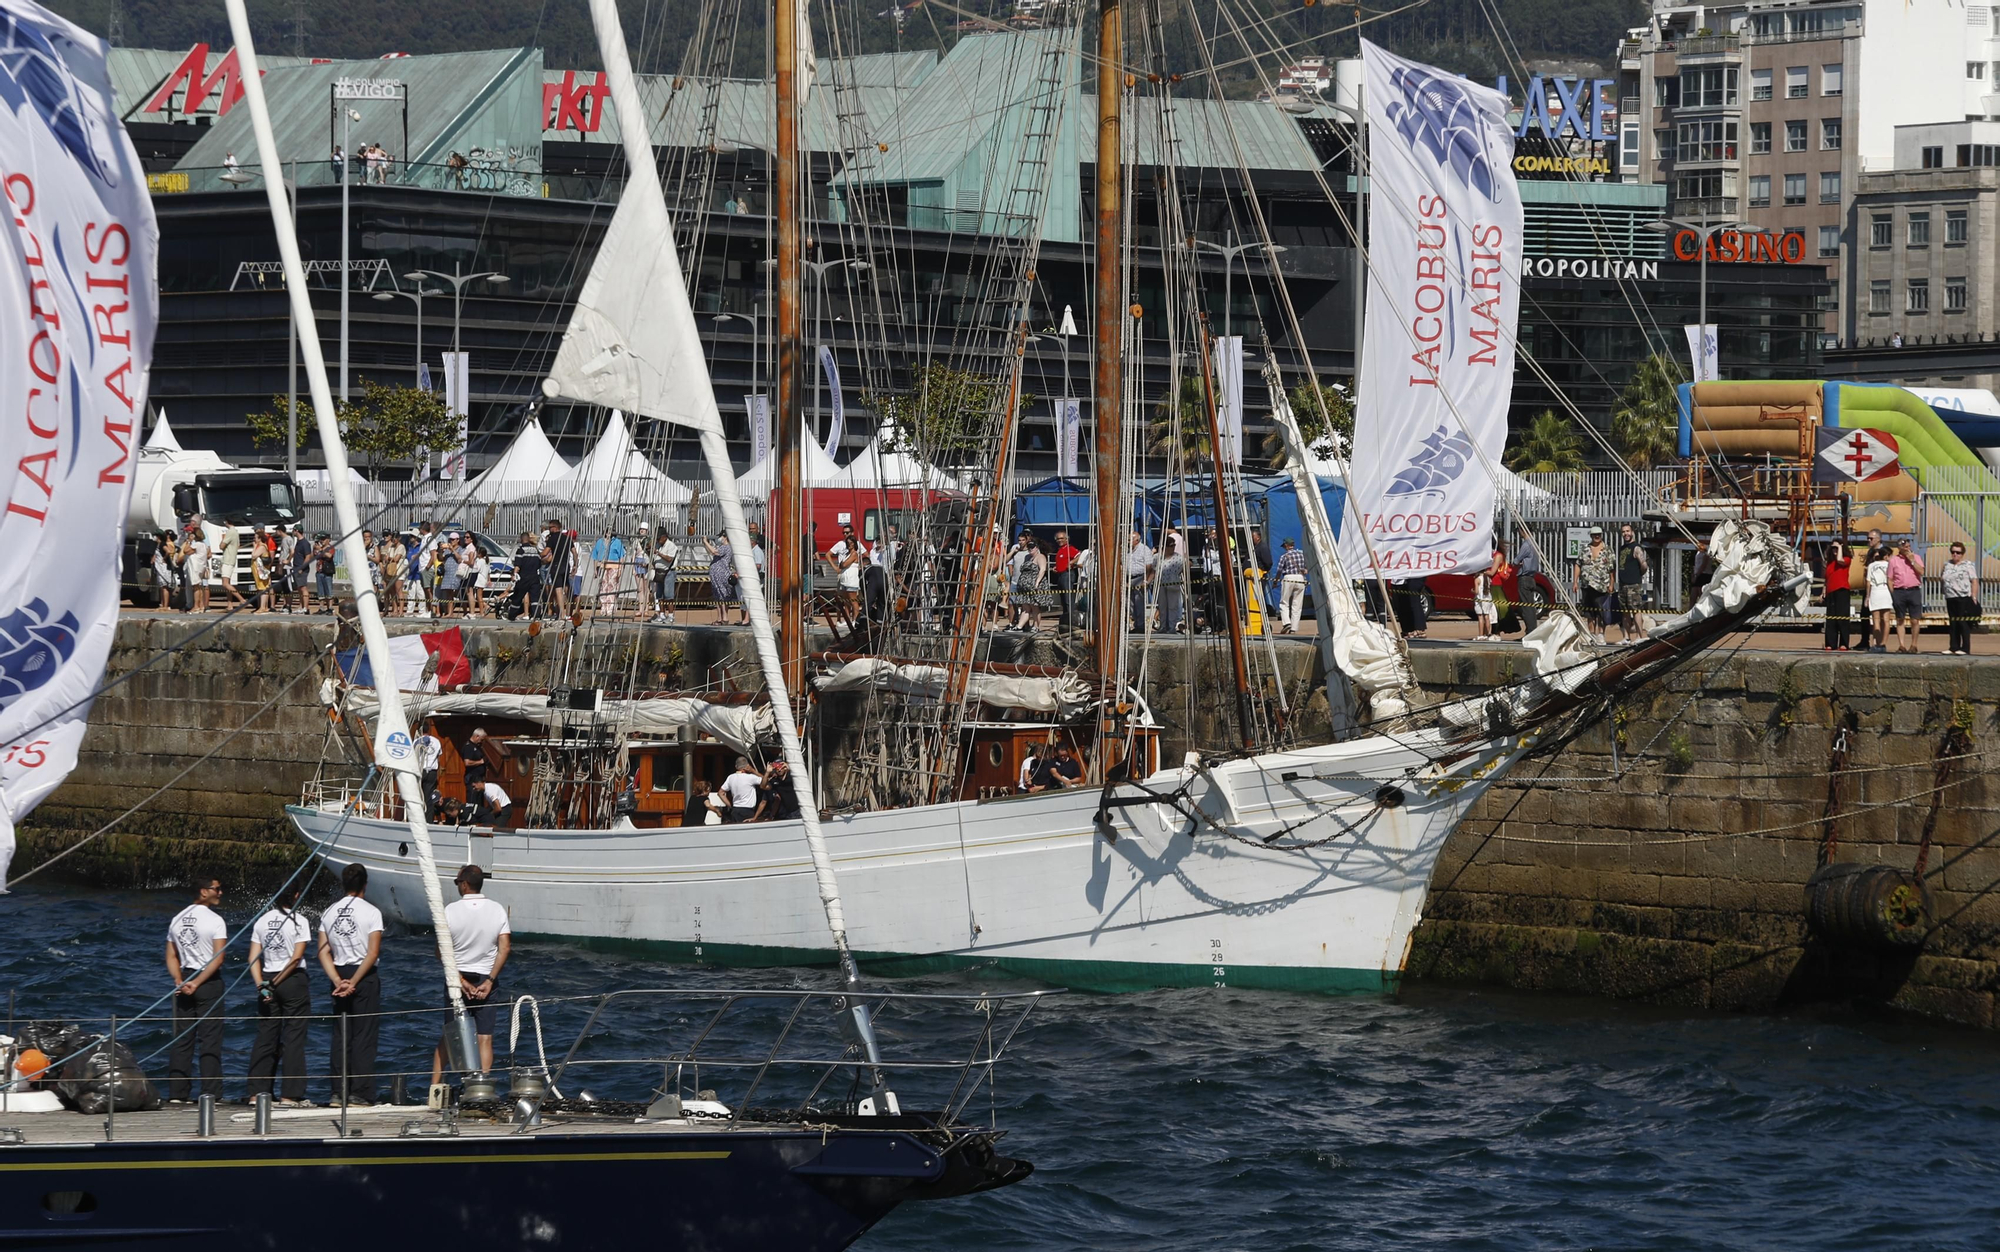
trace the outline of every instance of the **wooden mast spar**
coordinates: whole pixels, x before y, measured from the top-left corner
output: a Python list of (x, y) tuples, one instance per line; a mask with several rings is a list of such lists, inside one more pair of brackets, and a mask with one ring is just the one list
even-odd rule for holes
[(801, 295), (801, 241), (802, 193), (799, 154), (799, 7), (805, 0), (774, 0), (773, 21), (775, 116), (774, 182), (776, 189), (776, 431), (772, 455), (777, 458), (775, 514), (771, 528), (780, 661), (788, 692), (804, 692), (805, 634), (810, 613), (806, 579), (812, 557), (812, 542), (804, 527), (801, 473), (801, 436), (804, 424)]
[[(1123, 306), (1122, 99), (1124, 72), (1122, 62), (1122, 13), (1120, 0), (1099, 0), (1099, 40), (1097, 64), (1096, 262), (1093, 310), (1095, 337), (1092, 408), (1095, 520), (1092, 544), (1095, 555), (1094, 633), (1096, 666), (1101, 683), (1115, 682), (1122, 657), (1122, 618), (1125, 596), (1121, 474), (1122, 460), (1122, 348), (1127, 312)], [(1111, 718), (1106, 716), (1095, 739), (1095, 777), (1101, 781), (1110, 766)]]

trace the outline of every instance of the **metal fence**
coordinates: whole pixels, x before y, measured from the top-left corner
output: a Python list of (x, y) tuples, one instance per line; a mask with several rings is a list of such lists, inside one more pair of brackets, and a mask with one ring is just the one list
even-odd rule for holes
[(1941, 612), (1944, 602), (1940, 571), (1950, 558), (1949, 549), (1952, 542), (1966, 543), (1969, 557), (1976, 562), (1981, 615), (2000, 614), (2000, 491), (1992, 492), (1921, 492), (1912, 509), (1913, 546), (1925, 565), (1923, 588), (1927, 611)]

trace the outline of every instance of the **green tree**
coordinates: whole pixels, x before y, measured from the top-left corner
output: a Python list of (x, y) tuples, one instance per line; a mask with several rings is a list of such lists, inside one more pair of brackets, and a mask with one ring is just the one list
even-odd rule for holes
[[(1309, 377), (1287, 392), (1291, 409), (1306, 444), (1316, 451), (1332, 450), (1344, 454), (1351, 448), (1355, 417), (1355, 405), (1353, 395), (1344, 384), (1320, 384)], [(1283, 468), (1288, 460), (1282, 438), (1274, 429), (1264, 437), (1263, 449), (1273, 468)]]
[[(894, 429), (893, 450), (907, 451), (935, 465), (953, 467), (990, 461), (995, 451), (989, 446), (994, 417), (1003, 403), (1004, 380), (934, 362), (917, 371), (911, 392), (886, 396), (862, 395), (862, 403)], [(1019, 406), (1024, 409), (1037, 398), (1023, 393)]]
[(1640, 362), (1632, 382), (1626, 387), (1612, 413), (1611, 434), (1625, 460), (1636, 468), (1650, 468), (1671, 461), (1678, 455), (1679, 411), (1677, 387), (1685, 378), (1673, 357), (1657, 353)]
[(1515, 438), (1503, 459), (1508, 468), (1518, 473), (1576, 472), (1585, 468), (1581, 436), (1568, 420), (1548, 409), (1531, 420), (1528, 426), (1515, 432)]
[(1164, 397), (1154, 406), (1154, 414), (1148, 425), (1148, 451), (1158, 455), (1177, 457), (1186, 465), (1211, 458), (1210, 431), (1203, 380), (1197, 373), (1182, 376), (1177, 396)]
[[(371, 475), (384, 464), (413, 461), (426, 449), (435, 454), (451, 453), (462, 446), (458, 418), (436, 393), (414, 388), (392, 386), (361, 378), (362, 394), (339, 407), (338, 425), (348, 451), (364, 460)], [(272, 409), (245, 416), (255, 444), (283, 444), (286, 440), (289, 397), (274, 395)], [(303, 448), (317, 431), (315, 412), (309, 400), (298, 401), (297, 444)]]

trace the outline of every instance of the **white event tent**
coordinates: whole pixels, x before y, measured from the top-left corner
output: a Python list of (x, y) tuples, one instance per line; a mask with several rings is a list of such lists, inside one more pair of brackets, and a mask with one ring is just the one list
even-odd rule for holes
[(497, 460), (472, 480), (466, 489), (467, 499), (482, 503), (497, 503), (543, 495), (549, 484), (569, 473), (572, 466), (559, 455), (541, 428), (538, 417), (528, 421)]
[(184, 451), (169, 425), (164, 407), (159, 412), (152, 430), (143, 444), (143, 448), (175, 452)]
[(548, 498), (566, 500), (581, 505), (619, 505), (645, 507), (686, 504), (693, 493), (658, 470), (646, 456), (637, 449), (622, 412), (613, 409), (603, 433), (589, 454), (565, 473), (550, 480), (543, 494)]

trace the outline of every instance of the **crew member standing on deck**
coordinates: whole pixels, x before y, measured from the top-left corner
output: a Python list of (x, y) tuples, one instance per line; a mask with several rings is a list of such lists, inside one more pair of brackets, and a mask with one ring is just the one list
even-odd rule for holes
[(726, 822), (746, 822), (753, 819), (759, 806), (759, 791), (764, 777), (754, 770), (746, 757), (738, 756), (735, 771), (724, 780), (721, 788), (729, 803), (729, 808), (724, 818)]
[(220, 975), (227, 939), (226, 925), (215, 910), (224, 892), (219, 878), (209, 873), (196, 876), (197, 899), (171, 920), (165, 952), (166, 967), (176, 989), (172, 997), (174, 1035), (169, 1062), (169, 1103), (188, 1103), (191, 1097), (190, 1080), (197, 1050), (201, 1061), (198, 1094), (221, 1098), (223, 1015), (223, 986)]
[(345, 896), (322, 914), (318, 961), (331, 982), (335, 1018), (332, 1051), (332, 1107), (338, 1107), (344, 1098), (355, 1107), (373, 1104), (381, 995), (379, 970), (383, 924), (382, 912), (364, 899), (368, 877), (366, 868), (352, 863), (341, 872)]
[(427, 818), (435, 808), (442, 753), (442, 743), (437, 735), (435, 722), (426, 722), (422, 732), (414, 741), (421, 772), (421, 782), (427, 810)]
[(486, 751), (489, 747), (504, 757), (509, 752), (501, 741), (490, 740), (484, 728), (475, 728), (458, 746), (463, 766), (464, 800), (469, 807), (481, 802), (489, 761)]
[[(486, 876), (478, 865), (467, 864), (454, 879), (461, 897), (445, 908), (445, 920), (453, 941), (455, 959), (468, 1013), (473, 1016), (478, 1043), (480, 1072), (493, 1070), (493, 1038), (500, 974), (510, 954), (511, 926), (504, 907), (480, 893)], [(435, 1050), (431, 1084), (440, 1084), (447, 1052), (442, 1041)]]
[(281, 1106), (298, 1106), (307, 1102), (305, 1048), (310, 1005), (309, 976), (301, 967), (311, 938), (310, 921), (297, 909), (302, 887), (294, 882), (278, 893), (273, 907), (254, 923), (248, 961), (258, 989), (258, 1026), (251, 1056), (247, 1093), (251, 1099), (272, 1092), (274, 1072), (283, 1073)]

